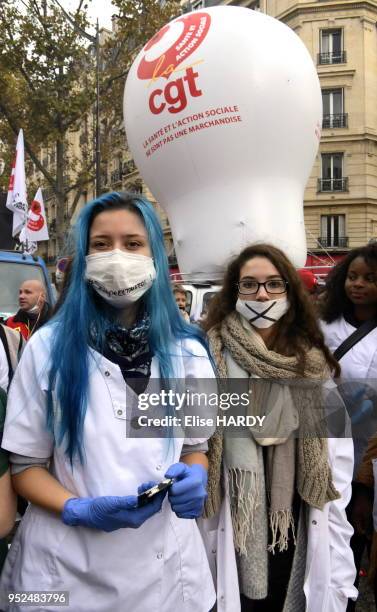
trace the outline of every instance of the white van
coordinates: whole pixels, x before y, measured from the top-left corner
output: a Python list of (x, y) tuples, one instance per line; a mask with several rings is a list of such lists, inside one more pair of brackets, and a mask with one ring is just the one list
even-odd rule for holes
[(209, 303), (211, 299), (221, 288), (219, 281), (213, 280), (198, 280), (183, 274), (182, 275), (171, 275), (172, 284), (174, 283), (182, 285), (186, 292), (186, 310), (189, 315), (192, 322), (199, 321), (205, 314), (207, 312)]

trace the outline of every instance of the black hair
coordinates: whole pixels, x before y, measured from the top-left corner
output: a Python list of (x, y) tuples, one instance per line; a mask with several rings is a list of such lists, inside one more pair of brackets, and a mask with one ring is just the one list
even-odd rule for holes
[(335, 266), (328, 276), (326, 282), (326, 296), (323, 301), (321, 311), (322, 317), (328, 324), (345, 314), (353, 314), (353, 305), (351, 301), (347, 296), (345, 290), (345, 283), (350, 265), (356, 258), (361, 257), (372, 270), (377, 273), (377, 244), (372, 244), (368, 245), (351, 250), (343, 260)]

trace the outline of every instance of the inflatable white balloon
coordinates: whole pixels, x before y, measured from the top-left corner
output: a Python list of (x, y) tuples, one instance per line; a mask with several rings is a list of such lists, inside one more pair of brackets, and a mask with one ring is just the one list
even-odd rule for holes
[(303, 212), (303, 194), (318, 147), (322, 117), (321, 93), (317, 74), (309, 53), (300, 38), (286, 25), (262, 13), (239, 7), (219, 6), (187, 14), (172, 21), (150, 40), (134, 61), (127, 79), (124, 100), (124, 110), (127, 138), (134, 159), (145, 181), (158, 201), (167, 212), (171, 226), (180, 270), (186, 273), (215, 273), (221, 271), (230, 257), (252, 242), (267, 241), (283, 249), (297, 267), (303, 266), (307, 257)]

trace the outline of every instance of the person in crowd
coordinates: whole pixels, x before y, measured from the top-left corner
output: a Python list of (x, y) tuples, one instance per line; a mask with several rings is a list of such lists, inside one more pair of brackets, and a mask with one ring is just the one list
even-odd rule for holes
[(352, 521), (355, 527), (355, 533), (366, 536), (370, 541), (370, 562), (368, 574), (369, 581), (373, 587), (375, 600), (377, 602), (377, 482), (376, 478), (377, 474), (377, 435), (375, 434), (369, 441), (367, 449), (361, 462), (353, 484), (353, 489), (355, 502), (352, 508)]
[(0, 387), (6, 391), (7, 391), (16, 368), (24, 346), (24, 339), (20, 332), (0, 323)]
[(311, 270), (303, 269), (299, 269), (298, 274), (302, 282), (304, 287), (310, 296), (312, 301), (315, 302), (317, 297), (318, 287), (318, 280), (314, 274)]
[[(12, 487), (8, 459), (8, 452), (0, 448), (0, 574), (5, 560), (8, 548), (4, 537), (9, 533), (13, 526), (16, 514), (16, 496)], [(6, 393), (4, 388), (0, 388), (0, 447), (5, 416), (6, 406)]]
[(190, 322), (190, 317), (186, 310), (187, 302), (186, 292), (184, 288), (181, 284), (173, 284), (173, 291), (176, 302), (180, 312), (186, 322)]
[[(179, 314), (171, 288), (161, 226), (151, 204), (134, 194), (109, 193), (83, 207), (76, 227), (75, 251), (67, 294), (54, 318), (28, 341), (10, 391), (2, 446), (9, 451), (15, 490), (31, 502), (10, 550), (2, 575), (0, 588), (13, 591), (58, 590), (69, 591), (69, 610), (76, 612), (106, 612), (110, 610), (208, 612), (215, 604), (215, 593), (204, 546), (195, 519), (203, 512), (207, 478), (207, 439), (172, 437), (170, 431), (152, 437), (132, 425), (138, 415), (139, 395), (159, 386), (165, 389), (180, 379), (215, 378), (201, 330), (190, 327)], [(137, 496), (165, 478), (173, 479), (167, 495), (163, 489), (142, 505)], [(41, 610), (41, 605), (12, 605), (12, 612)], [(45, 602), (43, 610), (52, 612), (56, 607)]]
[[(353, 433), (355, 452), (355, 474), (357, 472), (368, 442), (369, 437), (377, 427), (376, 416), (377, 344), (377, 245), (368, 245), (353, 250), (334, 268), (327, 278), (325, 298), (322, 303), (323, 330), (326, 344), (338, 359), (341, 367), (340, 387), (353, 423)], [(351, 541), (357, 571), (357, 583), (362, 557), (368, 544), (368, 539), (365, 533), (359, 531), (358, 526), (353, 523), (355, 531)], [(353, 522), (353, 506), (358, 504), (358, 487), (353, 494), (348, 512), (351, 522)], [(349, 610), (354, 610), (354, 603), (350, 601)]]
[[(208, 331), (210, 346), (220, 378), (250, 393), (249, 414), (267, 416), (262, 427), (248, 427), (242, 436), (226, 435), (226, 430), (218, 429), (209, 442), (208, 498), (205, 515), (209, 519), (218, 512), (223, 500), (222, 492), (228, 489), (235, 546), (237, 552), (242, 611), (274, 612), (300, 610), (311, 612), (340, 612), (346, 609), (348, 597), (358, 596), (354, 586), (355, 570), (349, 542), (352, 530), (346, 518), (345, 509), (350, 497), (353, 458), (352, 439), (333, 440), (314, 434), (322, 431), (315, 415), (321, 418), (322, 394), (326, 385), (334, 386), (329, 373), (339, 374), (339, 367), (326, 346), (309, 299), (294, 268), (282, 251), (268, 244), (256, 244), (245, 248), (228, 266), (221, 291), (211, 301), (205, 327)], [(315, 429), (307, 429), (314, 418)]]
[(6, 325), (11, 328), (15, 329), (21, 333), (25, 340), (28, 340), (35, 331), (45, 324), (49, 317), (50, 313), (49, 305), (46, 299), (46, 291), (42, 282), (36, 279), (24, 281), (21, 285), (19, 291), (19, 309), (17, 313), (6, 320)]
[(71, 277), (72, 265), (72, 261), (73, 261), (71, 257), (66, 258), (66, 262), (64, 272), (62, 276), (58, 298), (54, 305), (53, 312), (53, 316), (59, 310), (64, 301), (67, 294), (68, 289)]
[(71, 257), (63, 257), (57, 260), (55, 272), (55, 286), (59, 294), (62, 292), (65, 281), (65, 279), (67, 268), (70, 264)]
[(1, 443), (6, 410), (7, 391), (19, 358), (23, 345), (23, 340), (21, 334), (1, 324), (0, 325), (0, 574), (8, 549), (7, 543), (4, 538), (12, 528), (15, 520), (16, 508), (16, 495), (12, 488), (7, 451), (1, 449)]

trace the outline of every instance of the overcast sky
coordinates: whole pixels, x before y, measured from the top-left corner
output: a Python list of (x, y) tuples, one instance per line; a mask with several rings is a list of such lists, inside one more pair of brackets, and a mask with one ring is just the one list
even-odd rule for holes
[[(97, 18), (99, 19), (99, 23), (100, 27), (105, 27), (111, 30), (111, 16), (115, 11), (112, 5), (111, 0), (92, 0), (88, 3), (89, 5), (88, 13), (91, 20), (94, 24)], [(72, 11), (76, 8), (78, 4), (77, 0), (59, 0), (61, 5), (68, 11)]]

